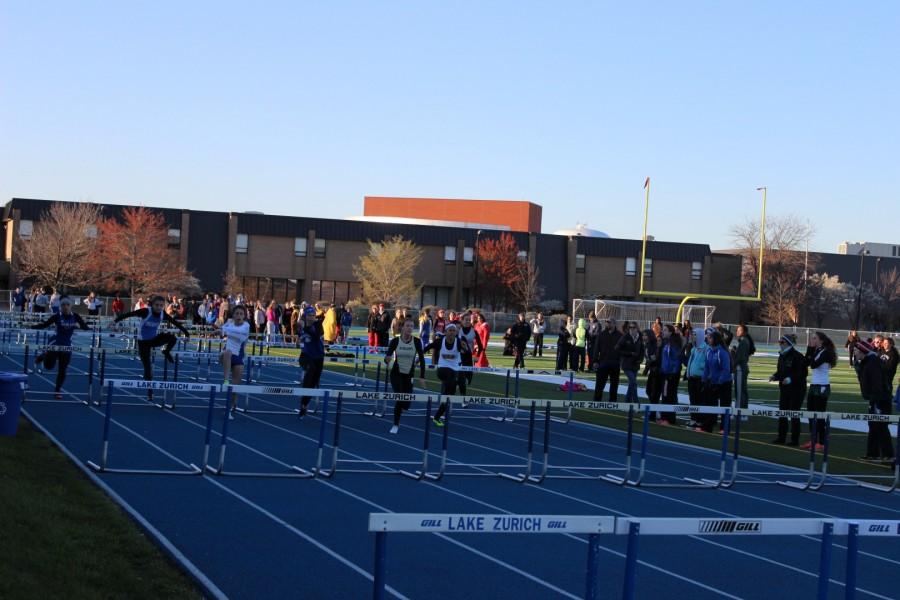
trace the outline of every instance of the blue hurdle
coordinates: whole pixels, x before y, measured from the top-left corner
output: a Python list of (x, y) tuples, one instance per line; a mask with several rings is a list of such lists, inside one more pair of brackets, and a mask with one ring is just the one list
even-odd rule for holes
[(827, 600), (831, 573), (831, 556), (834, 536), (847, 536), (847, 554), (845, 568), (845, 599), (853, 599), (856, 593), (858, 562), (858, 538), (863, 536), (900, 538), (900, 520), (724, 518), (643, 518), (603, 516), (415, 513), (369, 513), (368, 531), (375, 534), (373, 582), (373, 599), (382, 600), (387, 592), (387, 533), (428, 533), (453, 534), (457, 533), (530, 534), (562, 533), (588, 535), (584, 599), (595, 600), (598, 596), (600, 535), (626, 535), (627, 542), (621, 599), (631, 600), (635, 599), (640, 536), (719, 536), (740, 537), (812, 535), (820, 536), (820, 555), (816, 594), (817, 600)]
[(321, 447), (323, 438), (330, 394), (330, 390), (318, 390), (290, 387), (233, 385), (228, 387), (222, 427), (220, 437), (220, 445), (217, 466), (203, 465), (206, 471), (218, 476), (253, 477), (292, 478), (312, 478), (316, 474), (298, 466), (291, 466), (289, 472), (239, 472), (226, 470), (226, 454), (229, 432), (230, 413), (233, 394), (238, 393), (249, 394), (299, 397), (304, 396), (323, 396), (319, 446)]
[(112, 468), (108, 466), (110, 424), (112, 419), (112, 403), (114, 390), (118, 388), (125, 389), (145, 390), (158, 389), (162, 390), (173, 389), (189, 392), (209, 392), (209, 398), (207, 418), (201, 464), (207, 464), (209, 454), (213, 411), (214, 407), (217, 386), (206, 384), (197, 384), (135, 380), (115, 380), (111, 379), (106, 381), (107, 394), (103, 425), (101, 453), (99, 464), (89, 460), (87, 464), (92, 470), (101, 473), (164, 475), (201, 475), (204, 470), (194, 464), (190, 463), (190, 469), (184, 470)]

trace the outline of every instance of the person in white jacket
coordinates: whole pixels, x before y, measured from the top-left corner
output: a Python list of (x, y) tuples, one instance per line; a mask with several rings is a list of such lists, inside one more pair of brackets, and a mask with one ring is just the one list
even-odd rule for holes
[(546, 322), (541, 312), (538, 312), (534, 318), (530, 322), (530, 323), (534, 345), (532, 355), (533, 357), (542, 356), (543, 346), (543, 340), (546, 327)]

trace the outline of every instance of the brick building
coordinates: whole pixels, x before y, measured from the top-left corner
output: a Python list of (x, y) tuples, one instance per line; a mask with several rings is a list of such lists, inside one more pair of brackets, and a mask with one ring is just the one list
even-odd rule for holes
[[(357, 297), (359, 288), (353, 274), (353, 266), (368, 247), (366, 242), (400, 234), (423, 248), (423, 259), (414, 278), (423, 285), (420, 303), (460, 308), (473, 304), (475, 280), (474, 249), (478, 238), (500, 237), (502, 230), (286, 216), (198, 211), (186, 209), (159, 209), (170, 229), (170, 248), (175, 249), (206, 290), (221, 290), (228, 275), (252, 298), (304, 299), (340, 302)], [(637, 298), (641, 240), (554, 235), (512, 229), (515, 223), (524, 224), (535, 215), (530, 208), (504, 226), (519, 246), (521, 259), (533, 261), (539, 269), (544, 300), (557, 300), (570, 307), (572, 297), (605, 297), (609, 299), (663, 301), (655, 298)], [(648, 245), (647, 288), (732, 295), (740, 293), (740, 257), (712, 252), (708, 245), (653, 241)], [(17, 284), (14, 237), (27, 236), (53, 201), (13, 198), (4, 208), (4, 252), (0, 275), (8, 288)], [(734, 321), (738, 314), (738, 303), (717, 302), (717, 318)], [(104, 204), (103, 213), (113, 217), (124, 207)]]

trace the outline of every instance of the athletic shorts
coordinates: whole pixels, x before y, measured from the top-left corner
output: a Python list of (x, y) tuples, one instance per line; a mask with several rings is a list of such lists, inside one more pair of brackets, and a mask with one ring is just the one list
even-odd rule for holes
[(239, 355), (231, 354), (231, 367), (239, 366), (243, 366), (244, 362), (244, 355)]

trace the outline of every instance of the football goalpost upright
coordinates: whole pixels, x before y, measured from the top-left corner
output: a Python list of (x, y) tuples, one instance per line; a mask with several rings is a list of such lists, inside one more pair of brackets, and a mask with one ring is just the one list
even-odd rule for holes
[(645, 207), (641, 259), (639, 296), (648, 296), (674, 298), (682, 299), (676, 314), (675, 322), (682, 322), (682, 314), (690, 300), (715, 300), (760, 302), (762, 298), (762, 288), (764, 257), (767, 190), (765, 186), (756, 189), (762, 192), (762, 210), (759, 231), (759, 254), (757, 292), (756, 296), (726, 295), (671, 291), (651, 290), (645, 289), (645, 278), (648, 240), (647, 231), (649, 214), (650, 178), (647, 177), (644, 184), (645, 194)]

